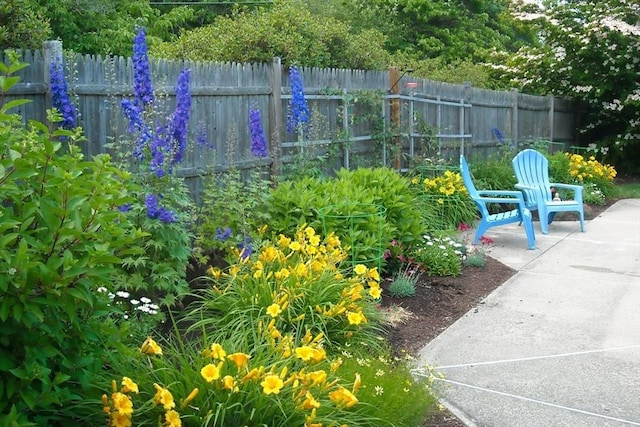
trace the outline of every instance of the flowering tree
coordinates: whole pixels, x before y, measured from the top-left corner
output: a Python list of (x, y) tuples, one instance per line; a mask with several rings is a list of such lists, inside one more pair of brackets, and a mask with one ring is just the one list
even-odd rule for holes
[(617, 0), (606, 2), (593, 2), (585, 0), (567, 2), (547, 2), (546, 7), (527, 4), (521, 7), (520, 19), (527, 21), (537, 30), (540, 41), (539, 45), (522, 48), (517, 55), (504, 59), (504, 65), (496, 68), (507, 78), (529, 92), (548, 93), (570, 97), (583, 103), (587, 110), (580, 129), (588, 142), (603, 155), (610, 154), (614, 161), (622, 150), (636, 151), (640, 142), (640, 4), (633, 0)]

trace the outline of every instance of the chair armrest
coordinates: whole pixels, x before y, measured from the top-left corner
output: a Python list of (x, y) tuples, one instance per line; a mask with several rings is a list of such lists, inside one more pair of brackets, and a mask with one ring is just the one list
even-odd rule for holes
[(497, 198), (487, 197), (478, 197), (477, 200), (487, 203), (509, 204), (524, 204), (524, 200), (519, 198), (503, 198), (495, 197)]
[(582, 191), (583, 187), (584, 186), (578, 185), (569, 184), (561, 183), (550, 183), (550, 186), (553, 187), (567, 189), (575, 191)]
[(516, 191), (490, 190), (484, 190), (480, 191), (479, 189), (478, 193), (482, 196), (486, 195), (493, 196), (499, 196), (516, 197), (520, 197), (522, 193), (520, 191)]
[(574, 199), (576, 202), (581, 203), (583, 202), (583, 186), (579, 185), (568, 184), (560, 183), (551, 183), (551, 186), (562, 189), (566, 189), (572, 191), (573, 191)]
[[(481, 196), (477, 198), (481, 201), (487, 203), (510, 204), (518, 204), (521, 208), (525, 208), (525, 202), (524, 195), (519, 191), (507, 191), (489, 190), (478, 192)], [(493, 195), (510, 196), (508, 197), (488, 197), (482, 196), (483, 194)]]
[(537, 190), (540, 188), (537, 186), (528, 186), (523, 184), (517, 183), (519, 184), (515, 184), (515, 188), (519, 189), (528, 190)]

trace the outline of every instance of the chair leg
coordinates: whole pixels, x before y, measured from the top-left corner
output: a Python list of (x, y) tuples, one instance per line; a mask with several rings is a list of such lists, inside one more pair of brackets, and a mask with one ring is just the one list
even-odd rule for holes
[(544, 234), (548, 234), (549, 218), (549, 216), (552, 214), (548, 214), (546, 208), (543, 208), (538, 210), (541, 232)]
[(583, 232), (587, 231), (585, 230), (584, 217), (584, 212), (585, 211), (581, 210), (577, 213), (579, 213), (580, 223), (581, 231)]
[(535, 248), (535, 234), (532, 219), (531, 213), (527, 210), (523, 215), (523, 221), (528, 243), (529, 249), (534, 250)]
[(473, 243), (475, 246), (479, 241), (479, 240), (488, 229), (489, 227), (487, 223), (481, 221), (478, 225), (476, 231), (476, 232)]
[(555, 217), (556, 213), (557, 212), (551, 212), (550, 214), (549, 212), (548, 219), (548, 224), (551, 224), (553, 221)]

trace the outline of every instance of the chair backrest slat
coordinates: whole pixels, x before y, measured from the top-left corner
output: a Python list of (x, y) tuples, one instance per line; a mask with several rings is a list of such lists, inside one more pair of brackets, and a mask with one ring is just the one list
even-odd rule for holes
[[(517, 154), (512, 160), (512, 164), (519, 184), (541, 188), (544, 200), (551, 200), (551, 196), (548, 161), (544, 155), (533, 149), (525, 149)], [(525, 197), (528, 203), (533, 203), (538, 197), (535, 191), (524, 189)]]

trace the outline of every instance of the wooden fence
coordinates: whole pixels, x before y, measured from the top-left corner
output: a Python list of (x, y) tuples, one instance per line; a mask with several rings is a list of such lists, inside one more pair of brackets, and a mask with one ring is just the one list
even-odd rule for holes
[[(514, 91), (494, 91), (412, 77), (393, 67), (386, 71), (300, 68), (312, 121), (304, 135), (286, 133), (286, 124), (290, 94), (289, 75), (276, 57), (271, 64), (253, 64), (152, 60), (150, 66), (157, 99), (154, 108), (160, 120), (169, 115), (174, 107), (175, 86), (179, 72), (185, 67), (191, 70), (192, 107), (189, 128), (190, 140), (195, 141), (197, 134), (207, 133), (207, 146), (192, 145), (179, 173), (188, 178), (190, 188), (198, 199), (202, 175), (232, 167), (247, 169), (262, 167), (276, 174), (304, 159), (326, 170), (349, 167), (386, 165), (402, 169), (433, 156), (456, 158), (460, 150), (483, 156), (490, 155), (498, 143), (492, 129), (499, 129), (508, 141), (516, 145), (535, 140), (559, 141), (566, 147), (575, 142), (577, 114), (572, 102), (552, 97), (531, 96)], [(21, 59), (31, 65), (20, 71), (21, 82), (8, 93), (7, 99), (27, 98), (33, 101), (18, 108), (25, 121), (32, 119), (44, 121), (50, 102), (48, 69), (50, 61), (64, 56), (66, 74), (72, 98), (80, 113), (79, 122), (87, 136), (82, 148), (88, 156), (105, 152), (122, 155), (131, 138), (120, 105), (122, 99), (133, 96), (133, 64), (131, 58), (70, 55), (63, 55), (61, 42), (46, 42), (42, 51), (24, 51)], [(265, 159), (252, 157), (248, 120), (249, 108), (260, 108), (271, 155)]]

